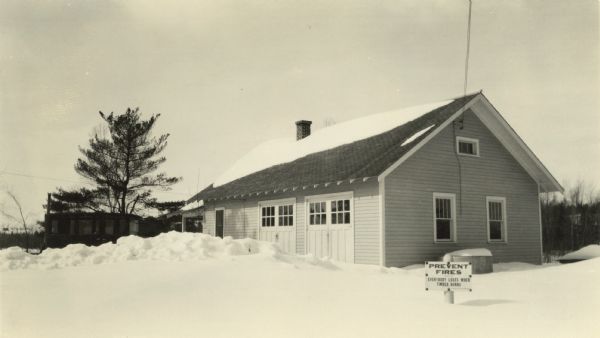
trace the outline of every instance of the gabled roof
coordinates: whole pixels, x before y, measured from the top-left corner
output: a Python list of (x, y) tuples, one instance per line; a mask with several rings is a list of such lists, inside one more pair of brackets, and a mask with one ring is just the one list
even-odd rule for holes
[[(379, 130), (375, 128), (368, 132), (356, 132), (366, 137), (351, 135), (341, 140), (342, 144), (330, 143), (331, 147), (322, 150), (308, 142), (318, 144), (324, 142), (329, 137), (343, 135), (340, 131), (346, 130), (355, 131), (356, 121), (340, 124), (329, 130), (325, 128), (289, 147), (288, 151), (301, 153), (289, 155), (288, 161), (262, 168), (236, 179), (233, 173), (220, 178), (219, 186), (211, 185), (189, 199), (188, 203), (193, 201), (240, 197), (267, 192), (284, 191), (302, 187), (375, 177), (382, 179), (468, 108), (472, 109), (483, 122), (499, 139), (523, 167), (540, 185), (542, 191), (563, 191), (558, 183), (524, 143), (481, 93), (477, 93), (436, 104), (403, 109), (401, 111), (378, 114), (359, 120), (358, 125), (378, 121), (382, 124)], [(256, 160), (256, 156), (267, 150), (270, 143), (266, 143), (251, 152), (246, 159), (251, 169)], [(420, 116), (414, 116), (411, 112), (418, 112)], [(403, 121), (396, 125), (393, 121)], [(309, 146), (300, 144), (305, 141)], [(423, 112), (424, 107), (430, 108)], [(242, 165), (245, 159), (241, 158)]]

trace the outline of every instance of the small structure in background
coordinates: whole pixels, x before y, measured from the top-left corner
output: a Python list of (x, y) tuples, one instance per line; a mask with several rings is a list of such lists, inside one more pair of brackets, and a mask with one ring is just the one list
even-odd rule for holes
[(160, 217), (167, 225), (169, 230), (172, 230), (180, 232), (203, 232), (204, 210), (204, 206), (202, 202), (193, 202), (185, 205), (180, 209), (163, 215)]
[(108, 242), (115, 242), (120, 236), (134, 235), (145, 237), (149, 237), (154, 236), (165, 230), (164, 224), (158, 220), (146, 219), (136, 215), (126, 214), (95, 212), (96, 213), (73, 212), (68, 213), (56, 213), (46, 214), (45, 227), (45, 241), (46, 247), (55, 248), (63, 247), (69, 244), (79, 243), (89, 245), (99, 245)]

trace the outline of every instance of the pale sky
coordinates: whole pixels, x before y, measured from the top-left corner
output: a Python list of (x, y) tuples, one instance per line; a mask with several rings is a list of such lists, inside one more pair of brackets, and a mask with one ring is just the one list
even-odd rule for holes
[[(294, 136), (296, 119), (313, 120), (313, 128), (322, 128), (327, 118), (340, 122), (370, 114), (462, 95), (468, 0), (421, 1), (145, 1), (42, 1), (2, 0), (0, 4), (0, 187), (12, 190), (21, 200), (27, 213), (41, 219), (47, 191), (78, 186), (81, 179), (73, 170), (80, 146), (86, 146), (93, 128), (101, 123), (98, 111), (121, 113), (138, 105), (145, 114), (161, 113), (155, 133), (171, 133), (163, 171), (185, 179), (168, 193), (158, 194), (162, 200), (185, 199), (214, 180), (224, 169), (257, 144), (273, 138)], [(481, 89), (506, 119), (561, 183), (584, 179), (600, 187), (600, 130), (599, 1), (508, 1), (474, 0), (468, 92)]]

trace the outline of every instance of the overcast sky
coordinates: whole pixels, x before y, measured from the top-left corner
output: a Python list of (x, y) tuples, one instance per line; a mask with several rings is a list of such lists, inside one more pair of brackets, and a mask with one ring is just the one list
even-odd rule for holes
[[(80, 146), (85, 146), (93, 128), (101, 123), (98, 111), (121, 113), (128, 107), (140, 107), (145, 114), (161, 113), (155, 132), (171, 134), (163, 168), (168, 174), (185, 178), (170, 192), (159, 197), (170, 200), (185, 199), (206, 185), (252, 147), (265, 140), (295, 135), (294, 121), (301, 119), (314, 120), (313, 128), (322, 128), (327, 118), (339, 122), (375, 113), (462, 95), (468, 0), (422, 1), (145, 1), (45, 1), (1, 0), (0, 11), (0, 186), (12, 190), (23, 202), (25, 211), (41, 217), (46, 194), (58, 187), (77, 187), (81, 179), (73, 170)], [(568, 184), (582, 177), (600, 188), (600, 130), (599, 1), (510, 1), (474, 0), (468, 92), (481, 89), (560, 182)]]

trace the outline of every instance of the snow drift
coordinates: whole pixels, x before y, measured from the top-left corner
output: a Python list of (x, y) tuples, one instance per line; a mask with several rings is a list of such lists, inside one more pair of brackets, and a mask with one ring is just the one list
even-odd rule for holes
[(578, 250), (567, 254), (563, 256), (558, 259), (560, 261), (574, 261), (585, 260), (600, 257), (600, 245), (593, 244), (595, 245), (589, 245)]
[(277, 245), (247, 238), (234, 240), (229, 236), (223, 239), (204, 234), (168, 232), (151, 238), (143, 238), (135, 236), (128, 236), (119, 238), (116, 244), (108, 243), (95, 247), (78, 244), (73, 244), (61, 249), (47, 249), (38, 255), (32, 255), (17, 247), (0, 250), (0, 270), (9, 270), (31, 268), (49, 269), (83, 265), (91, 265), (126, 261), (139, 260), (181, 261), (255, 254), (262, 254), (274, 257), (283, 255), (280, 249)]
[(521, 263), (497, 264), (495, 270), (503, 272), (473, 276), (473, 292), (456, 292), (456, 305), (444, 304), (442, 292), (424, 291), (424, 265), (402, 269), (328, 262), (305, 256), (286, 255), (275, 245), (248, 239), (238, 240), (217, 238), (199, 234), (173, 232), (146, 239), (131, 236), (120, 239), (117, 243), (93, 247), (75, 245), (62, 249), (48, 250), (38, 256), (29, 255), (16, 248), (0, 251), (0, 262), (5, 270), (0, 273), (0, 337), (7, 337), (210, 337), (392, 337), (440, 337), (457, 336), (480, 337), (596, 337), (600, 329), (597, 313), (600, 306), (600, 258), (566, 265), (536, 266)]

